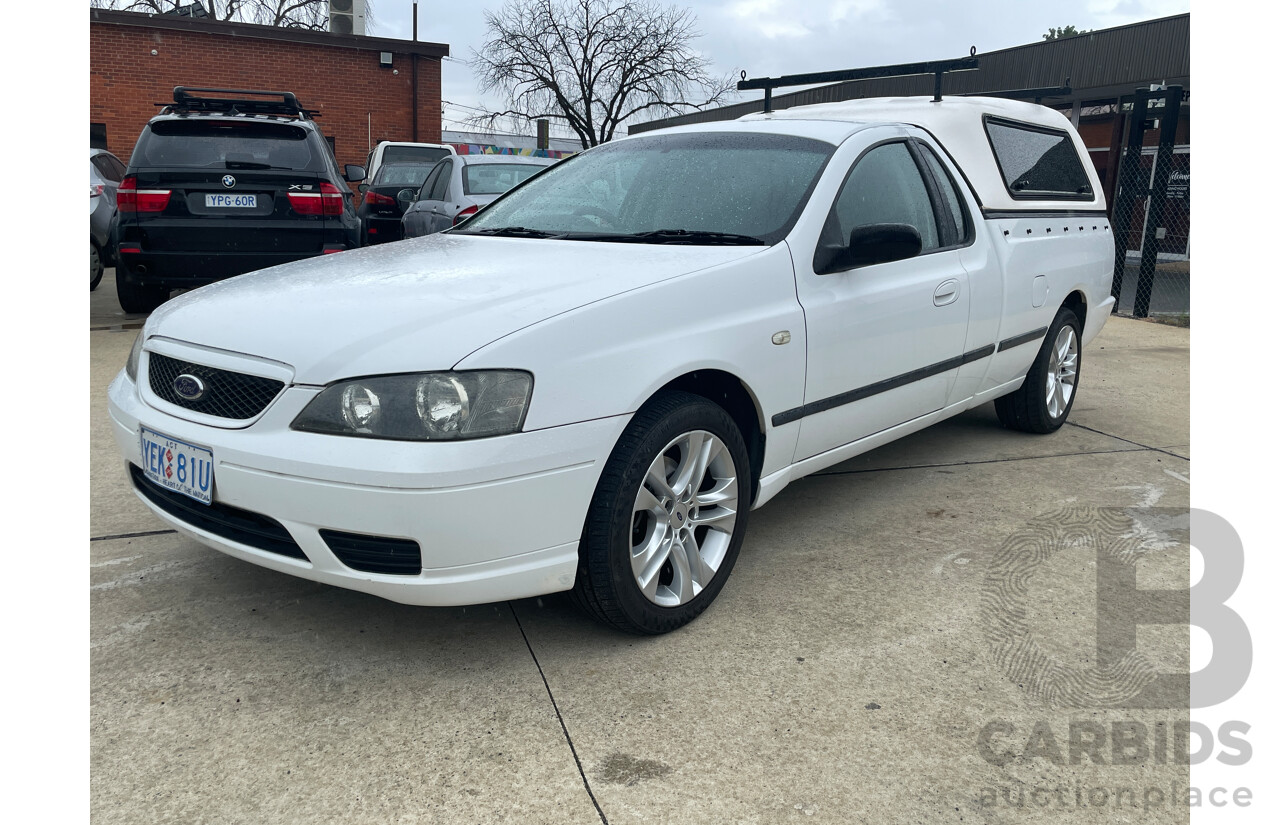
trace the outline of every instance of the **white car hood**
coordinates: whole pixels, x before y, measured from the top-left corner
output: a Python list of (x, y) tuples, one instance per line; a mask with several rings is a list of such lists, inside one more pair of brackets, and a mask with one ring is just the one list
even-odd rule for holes
[(323, 384), (340, 378), (374, 374), (448, 369), (482, 346), (531, 324), (626, 291), (758, 253), (762, 247), (661, 245), (520, 239), (439, 234), (386, 245), (308, 259), (222, 281), (175, 298), (153, 313), (145, 333), (274, 360), (293, 366), (295, 383)]

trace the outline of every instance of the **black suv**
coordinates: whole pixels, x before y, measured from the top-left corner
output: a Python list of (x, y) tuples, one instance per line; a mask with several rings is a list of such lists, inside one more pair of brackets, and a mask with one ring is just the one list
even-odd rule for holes
[[(117, 257), (116, 281), (120, 306), (127, 312), (150, 312), (166, 300), (172, 289), (194, 287), (269, 266), (360, 246), (360, 226), (346, 181), (357, 182), (365, 178), (363, 167), (348, 165), (341, 172), (331, 149), (312, 119), (316, 114), (301, 107), (293, 93), (176, 87), (173, 99), (143, 129), (117, 193), (118, 217), (115, 238)], [(237, 97), (202, 97), (192, 93), (230, 95)]]

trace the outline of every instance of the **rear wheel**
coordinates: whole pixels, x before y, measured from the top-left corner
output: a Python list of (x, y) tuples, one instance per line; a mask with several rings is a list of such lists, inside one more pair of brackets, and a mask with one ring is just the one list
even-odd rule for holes
[(721, 591), (737, 557), (745, 532), (751, 485), (748, 455), (741, 433), (727, 412), (701, 396), (681, 392), (660, 395), (637, 412), (606, 465), (591, 504), (580, 545), (578, 574), (573, 595), (578, 604), (595, 618), (619, 629), (638, 634), (660, 634), (679, 628), (700, 615)]
[(117, 266), (116, 283), (118, 299), (121, 307), (126, 313), (148, 313), (156, 309), (168, 299), (170, 290), (162, 285), (143, 285), (132, 282), (122, 268)]
[(996, 400), (995, 404), (998, 417), (1002, 424), (1011, 429), (1043, 434), (1057, 431), (1066, 420), (1076, 397), (1081, 359), (1081, 323), (1079, 317), (1070, 309), (1063, 307), (1059, 311), (1044, 340), (1036, 359), (1019, 389)]
[(91, 292), (97, 288), (104, 274), (104, 263), (99, 249), (96, 243), (91, 240), (91, 255), (90, 260), (91, 278), (91, 282), (90, 286)]

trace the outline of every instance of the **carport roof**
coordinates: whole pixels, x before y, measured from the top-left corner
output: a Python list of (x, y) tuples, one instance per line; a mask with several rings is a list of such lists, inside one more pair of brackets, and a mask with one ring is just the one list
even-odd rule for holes
[(181, 16), (140, 13), (90, 8), (91, 23), (108, 24), (248, 38), (254, 38), (313, 45), (361, 49), (369, 51), (384, 51), (440, 59), (450, 54), (450, 47), (446, 44), (344, 34), (246, 23), (219, 21)]
[[(1108, 102), (1134, 93), (1135, 87), (1157, 84), (1189, 86), (1190, 62), (1190, 13), (1089, 32), (1072, 37), (1023, 45), (977, 55), (981, 62), (980, 69), (943, 75), (943, 94), (950, 95), (984, 94), (1019, 89), (1071, 86), (1071, 95), (1043, 98), (1044, 105), (1061, 108), (1078, 102)], [(934, 79), (930, 74), (905, 77), (880, 78), (827, 85), (773, 97), (773, 109), (865, 98), (932, 95)], [(670, 126), (734, 119), (763, 110), (761, 97), (743, 103), (632, 125), (628, 131), (632, 134)]]

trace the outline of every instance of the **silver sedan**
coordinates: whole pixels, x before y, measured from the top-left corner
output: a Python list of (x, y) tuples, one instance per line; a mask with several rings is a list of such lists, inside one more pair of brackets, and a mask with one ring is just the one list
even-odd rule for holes
[(102, 277), (104, 267), (113, 265), (114, 254), (110, 239), (111, 224), (116, 212), (116, 195), (120, 182), (124, 176), (125, 166), (118, 158), (104, 150), (90, 148), (90, 212), (91, 234), (90, 269), (91, 291), (96, 288)]
[(409, 238), (432, 234), (459, 224), (511, 188), (555, 163), (557, 159), (510, 155), (460, 155), (446, 158), (437, 163), (425, 180), (412, 204), (407, 204), (402, 219), (404, 237)]

